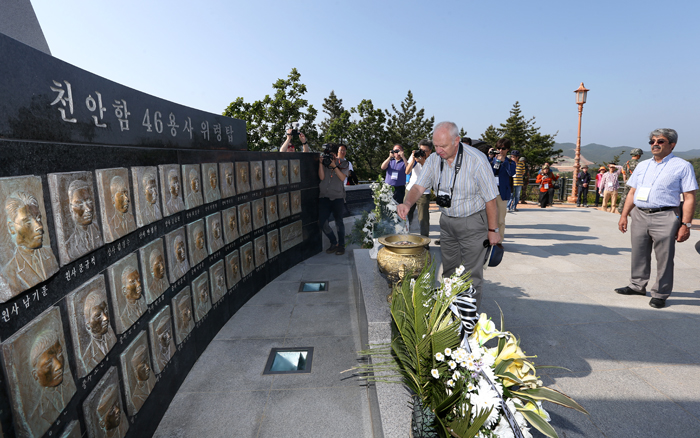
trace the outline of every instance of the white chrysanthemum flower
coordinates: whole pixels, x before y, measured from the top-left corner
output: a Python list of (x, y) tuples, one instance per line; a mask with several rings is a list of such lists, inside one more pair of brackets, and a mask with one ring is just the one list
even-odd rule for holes
[(461, 378), (461, 373), (458, 371), (454, 371), (452, 378), (455, 380), (457, 380)]
[(445, 356), (441, 353), (439, 352), (435, 354), (435, 359), (439, 362), (443, 362), (445, 358)]
[(491, 411), (487, 419), (484, 424), (485, 427), (489, 428), (495, 424), (498, 420), (499, 415), (500, 401), (497, 394), (489, 387), (482, 385), (480, 381), (477, 394), (471, 394), (470, 401), (472, 404), (472, 415), (476, 417), (480, 413), (491, 408)]
[(474, 385), (472, 381), (469, 381), (467, 385), (467, 391), (471, 393), (475, 392), (477, 390), (477, 386)]
[(505, 416), (501, 415), (500, 420), (493, 432), (495, 433), (497, 437), (502, 438), (516, 438), (510, 426), (510, 424)]
[(432, 369), (431, 371), (431, 375), (436, 379), (440, 378), (439, 377), (439, 371), (436, 369)]
[(455, 384), (454, 380), (450, 379), (446, 382), (446, 385), (449, 387), (454, 387), (455, 385)]
[(446, 348), (444, 351), (445, 356), (450, 357), (452, 354), (452, 350), (450, 348)]
[(455, 369), (457, 367), (457, 363), (453, 360), (450, 360), (448, 363), (448, 364), (450, 368), (451, 369)]
[(459, 276), (460, 276), (464, 273), (465, 269), (466, 268), (462, 265), (461, 265), (456, 269), (455, 273)]

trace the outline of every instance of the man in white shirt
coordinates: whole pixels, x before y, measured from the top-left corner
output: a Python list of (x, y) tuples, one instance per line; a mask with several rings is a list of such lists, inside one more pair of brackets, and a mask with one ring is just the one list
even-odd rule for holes
[[(346, 159), (347, 151), (347, 146), (344, 144), (339, 144), (338, 147), (338, 152), (337, 157), (340, 159), (345, 160), (347, 161), (349, 168), (348, 166), (348, 171), (354, 171), (354, 169), (352, 163), (346, 160)], [(346, 177), (344, 181), (344, 185), (348, 185), (348, 178), (350, 177)]]
[[(405, 172), (407, 175), (412, 174), (406, 188), (407, 195), (420, 176), (424, 164), (427, 158), (432, 153), (433, 145), (432, 141), (428, 139), (424, 139), (419, 142), (419, 148), (413, 151), (409, 159)], [(421, 235), (429, 237), (430, 218), (429, 215), (429, 202), (430, 188), (427, 188), (423, 194), (418, 199), (408, 212), (409, 229), (413, 222), (414, 213), (417, 208)]]

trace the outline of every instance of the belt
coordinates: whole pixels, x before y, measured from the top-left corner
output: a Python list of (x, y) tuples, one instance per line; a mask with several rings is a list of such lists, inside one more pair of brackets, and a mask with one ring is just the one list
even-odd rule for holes
[(678, 208), (677, 206), (666, 206), (668, 207), (654, 208), (643, 208), (637, 207), (639, 210), (645, 213), (653, 213), (665, 211), (673, 209)]

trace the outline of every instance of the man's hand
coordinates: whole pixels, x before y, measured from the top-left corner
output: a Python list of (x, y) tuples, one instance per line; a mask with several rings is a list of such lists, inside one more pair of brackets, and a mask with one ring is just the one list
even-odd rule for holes
[(583, 185), (581, 185), (585, 188), (588, 187), (588, 183), (583, 183)]
[(398, 157), (399, 157), (403, 160), (405, 161), (404, 153), (403, 150), (399, 150)]
[(626, 215), (621, 215), (621, 217), (618, 223), (618, 227), (621, 232), (624, 233), (627, 231), (628, 225), (628, 219)]
[(498, 244), (500, 240), (500, 234), (496, 232), (489, 231), (488, 234), (488, 238), (490, 245), (494, 246)]
[(301, 132), (299, 132), (299, 139), (301, 140), (302, 144), (307, 143), (305, 135)]
[(291, 139), (292, 135), (292, 128), (290, 128), (286, 130), (286, 133), (287, 137)]
[(410, 208), (407, 204), (403, 203), (397, 206), (397, 213), (402, 220), (406, 220), (407, 213), (409, 212)]
[(682, 225), (681, 225), (678, 230), (676, 237), (677, 242), (681, 243), (689, 239), (690, 235), (690, 231), (686, 226)]

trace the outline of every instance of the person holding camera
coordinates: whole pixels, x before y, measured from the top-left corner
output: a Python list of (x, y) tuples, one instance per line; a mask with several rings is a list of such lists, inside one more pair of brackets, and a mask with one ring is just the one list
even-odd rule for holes
[(289, 128), (286, 132), (286, 137), (285, 142), (280, 146), (280, 152), (296, 152), (296, 146), (292, 143), (293, 137), (297, 136), (302, 143), (303, 148), (303, 152), (310, 152), (309, 146), (305, 136), (300, 130), (293, 128)]
[(475, 296), (477, 309), (481, 302), (484, 260), (489, 246), (498, 244), (500, 237), (497, 225), (497, 211), (496, 198), (499, 194), (487, 157), (480, 151), (475, 148), (463, 145), (460, 141), (458, 126), (452, 122), (441, 122), (436, 125), (433, 132), (433, 141), (436, 153), (427, 158), (422, 168), (420, 176), (409, 192), (403, 204), (397, 206), (397, 213), (404, 220), (410, 209), (427, 188), (433, 187), (437, 194), (436, 202), (441, 209), (440, 235), (443, 270), (443, 277), (450, 277), (461, 264), (471, 273), (472, 283), (476, 291)]
[(396, 144), (392, 148), (387, 159), (382, 163), (381, 168), (382, 170), (386, 170), (385, 182), (395, 188), (393, 199), (399, 204), (403, 202), (405, 197), (406, 174), (405, 170), (406, 166), (403, 149), (402, 145)]
[[(345, 254), (345, 229), (343, 219), (345, 195), (344, 181), (347, 177), (349, 172), (348, 164), (346, 160), (338, 158), (338, 144), (324, 144), (324, 151), (320, 156), (318, 173), (320, 180), (319, 191), (319, 225), (330, 241), (331, 245), (325, 253), (340, 255)], [(338, 234), (337, 240), (329, 224), (329, 219), (332, 212)]]
[(499, 195), (496, 199), (498, 208), (498, 226), (500, 237), (499, 243), (502, 243), (504, 239), (506, 215), (508, 202), (511, 198), (511, 178), (515, 175), (516, 163), (509, 158), (509, 153), (512, 143), (510, 139), (506, 138), (502, 138), (497, 141), (496, 145), (497, 155), (489, 158), (496, 184), (499, 190)]
[[(419, 142), (419, 148), (413, 151), (408, 161), (405, 172), (408, 176), (411, 172), (412, 174), (406, 188), (408, 193), (420, 176), (424, 164), (427, 158), (431, 155), (433, 146), (432, 140), (424, 139)], [(418, 199), (408, 212), (409, 228), (413, 222), (414, 214), (417, 208), (421, 235), (429, 237), (430, 218), (429, 215), (429, 203), (430, 187), (424, 191), (424, 193)]]

